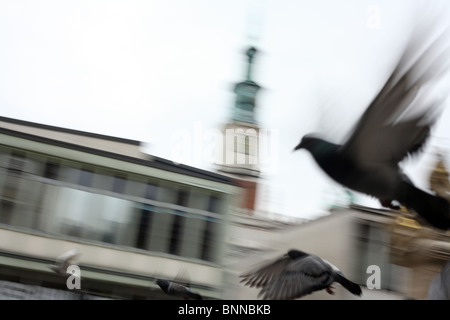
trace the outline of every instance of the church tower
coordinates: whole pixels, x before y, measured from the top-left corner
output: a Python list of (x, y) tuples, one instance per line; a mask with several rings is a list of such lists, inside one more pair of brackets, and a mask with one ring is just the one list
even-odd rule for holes
[(256, 96), (261, 87), (257, 83), (252, 80), (252, 71), (254, 63), (254, 58), (257, 52), (256, 47), (251, 47), (246, 50), (247, 66), (244, 81), (238, 83), (234, 86), (235, 100), (232, 108), (230, 117), (223, 129), (223, 161), (220, 166), (219, 171), (234, 178), (244, 191), (242, 195), (238, 206), (242, 208), (251, 214), (255, 208), (255, 203), (258, 179), (260, 175), (259, 160), (259, 133), (260, 129), (255, 118)]
[(446, 160), (442, 153), (437, 153), (437, 160), (435, 166), (431, 172), (429, 178), (429, 186), (430, 190), (434, 192), (438, 195), (442, 197), (450, 199), (450, 184), (449, 173), (447, 169), (445, 164)]

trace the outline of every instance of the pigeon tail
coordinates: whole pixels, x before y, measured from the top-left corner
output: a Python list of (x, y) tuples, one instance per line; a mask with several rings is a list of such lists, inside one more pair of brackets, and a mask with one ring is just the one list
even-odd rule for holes
[(339, 272), (335, 274), (335, 282), (337, 282), (339, 283), (350, 292), (355, 295), (360, 296), (362, 295), (362, 291), (361, 287), (357, 284), (351, 281), (346, 278), (341, 274)]
[(423, 191), (410, 184), (405, 184), (407, 187), (404, 193), (404, 199), (397, 199), (407, 207), (412, 209), (431, 225), (436, 228), (443, 230), (447, 230), (450, 229), (450, 202), (444, 198)]

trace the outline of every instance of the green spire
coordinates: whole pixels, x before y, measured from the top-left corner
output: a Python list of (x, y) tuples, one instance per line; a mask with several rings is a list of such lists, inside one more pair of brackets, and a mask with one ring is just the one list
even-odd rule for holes
[(253, 58), (257, 51), (256, 48), (252, 47), (251, 47), (247, 50), (246, 54), (248, 58), (248, 65), (247, 70), (246, 81), (251, 81), (251, 74), (253, 63)]
[(232, 116), (232, 120), (236, 121), (249, 123), (254, 124), (256, 123), (255, 119), (254, 108), (256, 107), (255, 98), (256, 100), (256, 95), (260, 88), (261, 87), (252, 80), (252, 72), (254, 60), (254, 57), (257, 51), (255, 47), (251, 47), (246, 51), (246, 55), (248, 58), (247, 70), (246, 75), (246, 80), (242, 82), (237, 83), (234, 88), (234, 91), (236, 95), (235, 104), (233, 108)]

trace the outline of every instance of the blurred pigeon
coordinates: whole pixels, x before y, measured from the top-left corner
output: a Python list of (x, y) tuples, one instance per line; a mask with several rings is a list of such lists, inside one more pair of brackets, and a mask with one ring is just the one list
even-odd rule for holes
[(381, 90), (368, 107), (344, 144), (335, 144), (314, 135), (308, 134), (304, 136), (294, 150), (304, 149), (308, 150), (320, 168), (331, 178), (346, 188), (377, 198), (383, 206), (395, 209), (401, 208), (395, 202), (413, 210), (434, 227), (444, 230), (450, 229), (450, 202), (444, 198), (417, 188), (400, 168), (399, 164), (403, 159), (420, 153), (429, 137), (431, 129), (435, 123), (442, 101), (426, 101), (426, 88), (430, 89), (430, 82), (443, 74), (443, 59), (448, 50), (440, 51), (437, 57), (431, 58), (432, 53), (438, 52), (444, 32), (427, 48), (421, 51), (418, 58), (411, 59), (412, 55), (417, 54), (417, 41), (410, 41), (393, 72)]
[(201, 295), (194, 292), (190, 289), (189, 281), (181, 278), (180, 273), (173, 281), (164, 279), (156, 278), (155, 282), (166, 294), (171, 296), (178, 297), (188, 300), (188, 299), (193, 300), (201, 300), (203, 299)]
[(75, 248), (63, 254), (56, 258), (55, 263), (55, 264), (47, 266), (49, 267), (49, 268), (58, 274), (65, 277), (68, 275), (67, 270), (69, 266), (73, 265), (77, 265), (79, 261), (78, 261), (80, 254), (79, 249)]
[(428, 296), (428, 300), (450, 300), (450, 259), (444, 266), (439, 274), (435, 276), (430, 285)]
[(294, 299), (299, 298), (317, 291), (325, 289), (329, 294), (334, 294), (332, 284), (336, 282), (340, 284), (351, 293), (358, 296), (362, 296), (362, 291), (359, 285), (347, 279), (340, 270), (329, 262), (315, 255), (310, 254), (297, 250), (289, 250), (285, 255), (274, 261), (241, 275), (242, 279), (241, 282), (251, 287), (262, 288), (258, 296), (262, 296), (263, 299), (282, 300)]

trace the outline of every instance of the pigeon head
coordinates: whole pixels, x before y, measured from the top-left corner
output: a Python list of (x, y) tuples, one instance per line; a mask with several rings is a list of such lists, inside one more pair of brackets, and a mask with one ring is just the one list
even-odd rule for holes
[(308, 134), (304, 136), (303, 137), (299, 143), (294, 149), (293, 151), (295, 151), (301, 149), (311, 150), (316, 146), (318, 141), (319, 141), (319, 138), (314, 135), (310, 134)]
[(290, 250), (289, 250), (287, 254), (292, 260), (303, 257), (308, 255), (308, 254), (304, 252), (299, 250), (292, 249)]

